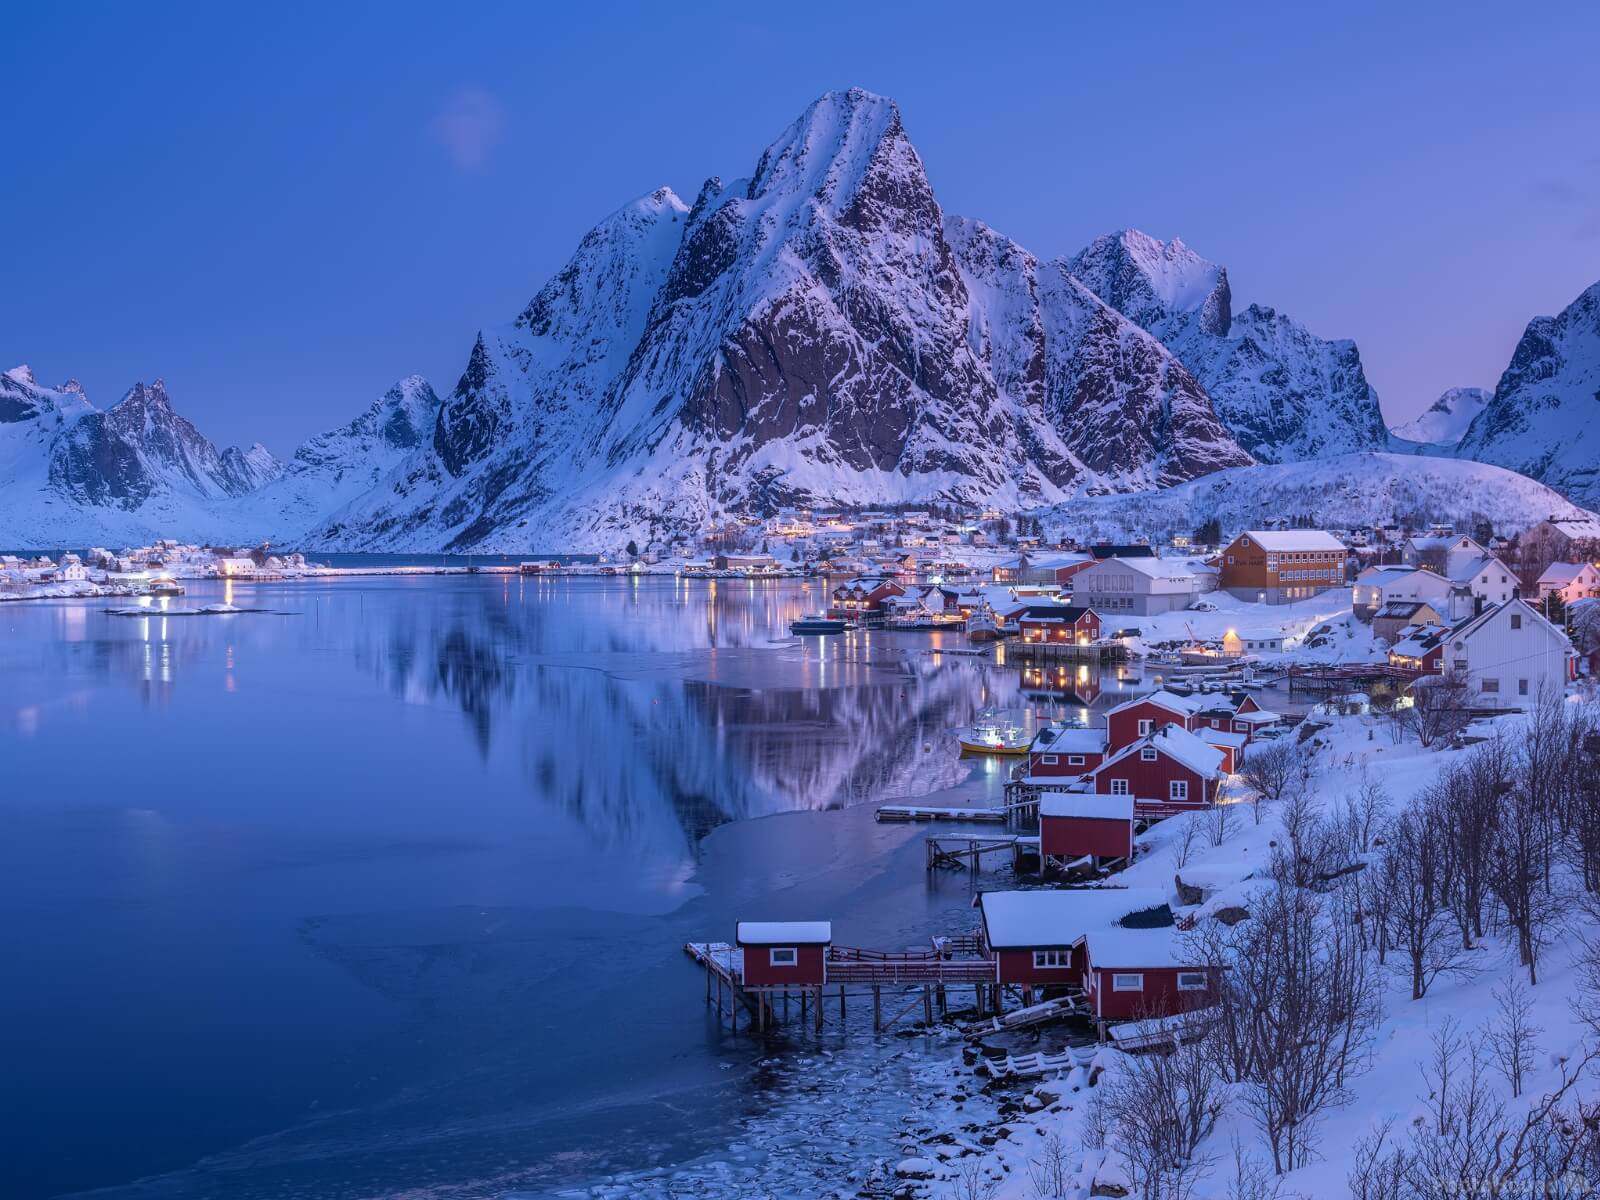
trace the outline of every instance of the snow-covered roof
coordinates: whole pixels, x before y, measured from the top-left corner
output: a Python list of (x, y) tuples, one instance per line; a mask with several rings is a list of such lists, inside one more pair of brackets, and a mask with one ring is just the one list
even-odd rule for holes
[(1383, 604), (1375, 615), (1375, 619), (1403, 619), (1408, 620), (1416, 615), (1424, 608), (1432, 608), (1426, 602), (1409, 600), (1392, 600)]
[(1152, 578), (1165, 579), (1180, 579), (1193, 577), (1197, 571), (1194, 563), (1186, 559), (1164, 558), (1121, 557), (1110, 560)]
[(1035, 752), (1080, 754), (1103, 753), (1108, 745), (1108, 732), (1104, 727), (1095, 728), (1046, 726), (1037, 732), (1030, 748)]
[(1134, 814), (1134, 799), (1131, 795), (1117, 796), (1085, 792), (1052, 792), (1041, 795), (1039, 802), (1040, 817), (1082, 818), (1132, 821)]
[(1541, 585), (1548, 584), (1559, 587), (1571, 583), (1584, 568), (1587, 564), (1560, 562), (1553, 562), (1546, 569), (1536, 582)]
[(1247, 735), (1243, 733), (1207, 727), (1197, 730), (1197, 736), (1209, 744), (1236, 748), (1241, 748), (1246, 744)]
[[(1130, 744), (1096, 770), (1105, 770), (1147, 746), (1151, 746), (1204, 777), (1212, 777), (1218, 773), (1224, 758), (1223, 752), (1187, 730), (1169, 724)], [(1241, 720), (1256, 718), (1264, 714), (1252, 713), (1234, 718)], [(1266, 714), (1272, 721), (1278, 719), (1272, 714)]]
[(1154, 888), (1095, 888), (1081, 889), (985, 892), (979, 895), (979, 904), (989, 945), (995, 949), (1047, 946), (1069, 946), (1087, 933), (1111, 927), (1127, 915), (1166, 905), (1165, 892)]
[(1243, 533), (1264, 550), (1276, 552), (1319, 551), (1344, 551), (1347, 547), (1330, 533), (1322, 530), (1248, 530)]
[(1569, 517), (1565, 518), (1552, 518), (1549, 523), (1570, 538), (1576, 540), (1600, 539), (1600, 520), (1592, 517)]
[(1380, 586), (1417, 572), (1422, 569), (1403, 564), (1380, 565), (1366, 568), (1357, 575), (1356, 583), (1364, 585)]
[(1085, 936), (1090, 966), (1095, 968), (1126, 970), (1199, 965), (1174, 936), (1172, 928), (1142, 930), (1119, 929), (1090, 931)]
[(1162, 689), (1145, 696), (1138, 697), (1124, 702), (1108, 710), (1107, 716), (1145, 702), (1151, 702), (1176, 714), (1186, 716), (1202, 710), (1209, 702), (1209, 698), (1199, 695), (1184, 696)]
[(1253, 711), (1233, 714), (1232, 720), (1254, 725), (1270, 725), (1283, 720), (1280, 714), (1263, 709)]
[(736, 932), (736, 939), (739, 945), (824, 945), (832, 942), (831, 921), (795, 921), (791, 922), (738, 922)]

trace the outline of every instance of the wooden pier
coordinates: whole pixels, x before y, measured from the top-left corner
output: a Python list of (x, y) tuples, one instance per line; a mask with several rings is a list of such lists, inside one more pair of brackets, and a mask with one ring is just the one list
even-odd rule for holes
[(983, 856), (999, 853), (1010, 855), (1013, 869), (1020, 871), (1020, 859), (1030, 853), (1036, 857), (1039, 852), (1039, 840), (1037, 836), (967, 837), (953, 835), (934, 835), (926, 838), (926, 871), (931, 872), (937, 869), (966, 869), (974, 878), (980, 870)]
[[(871, 997), (874, 1032), (887, 1031), (921, 1006), (925, 1024), (933, 1025), (936, 1010), (941, 1020), (948, 1010), (948, 988), (960, 986), (973, 988), (973, 1007), (979, 1013), (1004, 1011), (1004, 994), (998, 980), (998, 959), (982, 954), (976, 934), (933, 937), (929, 949), (894, 952), (842, 946), (828, 947), (823, 983), (808, 986), (782, 985), (755, 986), (744, 982), (743, 949), (723, 942), (684, 944), (684, 952), (706, 971), (706, 1005), (715, 1004), (720, 1024), (726, 1003), (730, 1031), (739, 1032), (741, 1008), (746, 1014), (744, 1029), (764, 1033), (790, 1014), (791, 1005), (798, 1007), (801, 1027), (809, 1020), (818, 1034), (823, 1031), (825, 1002), (830, 995), (838, 998), (838, 1024), (844, 1025), (848, 996)], [(884, 1009), (884, 990), (912, 993), (909, 1002), (886, 1017)]]
[(1013, 638), (1006, 641), (1006, 658), (1079, 661), (1099, 663), (1127, 661), (1130, 657), (1127, 647), (1119, 641), (1103, 641), (1091, 643), (1032, 641)]

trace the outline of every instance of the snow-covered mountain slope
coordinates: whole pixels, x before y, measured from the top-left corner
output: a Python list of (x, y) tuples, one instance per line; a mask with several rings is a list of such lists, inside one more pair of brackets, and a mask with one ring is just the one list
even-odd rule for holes
[(174, 410), (162, 383), (138, 384), (108, 410), (95, 409), (74, 380), (54, 389), (40, 386), (25, 366), (0, 374), (0, 544), (26, 548), (98, 540), (122, 541), (181, 533), (204, 536), (224, 529), (223, 506), (275, 479), (283, 469), (264, 447), (218, 449)]
[(796, 502), (869, 503), (950, 498), (1028, 506), (1091, 490), (1149, 487), (1249, 461), (1212, 413), (1203, 389), (1157, 341), (1089, 293), (1056, 264), (1042, 270), (1030, 255), (974, 223), (946, 221), (893, 102), (854, 89), (821, 97), (762, 154), (748, 179), (707, 181), (689, 210), (666, 188), (616, 213), (585, 238), (573, 258), (510, 329), (479, 335), (462, 379), (443, 407), (433, 443), (373, 493), (333, 516), (314, 536), (320, 544), (350, 548), (527, 548), (530, 527), (576, 548), (699, 525), (722, 514)]
[(265, 539), (274, 542), (298, 542), (306, 531), (380, 484), (389, 474), (433, 440), (441, 403), (428, 381), (419, 375), (400, 380), (349, 425), (315, 436), (300, 446), (275, 477), (238, 501), (219, 507), (219, 517), (239, 540)]
[(1392, 433), (1398, 439), (1428, 447), (1452, 447), (1461, 441), (1471, 423), (1481, 411), (1492, 395), (1488, 390), (1472, 387), (1449, 388), (1427, 409), (1409, 422), (1393, 428)]
[(1483, 463), (1381, 452), (1341, 455), (1315, 463), (1265, 464), (1221, 471), (1170, 489), (1150, 493), (1077, 499), (1055, 507), (1044, 519), (1052, 529), (1058, 525), (1082, 538), (1121, 540), (1146, 533), (1155, 539), (1177, 533), (1188, 534), (1209, 517), (1217, 517), (1225, 530), (1259, 527), (1266, 519), (1308, 517), (1312, 523), (1342, 528), (1401, 517), (1417, 527), (1439, 520), (1467, 530), (1487, 519), (1496, 529), (1519, 530), (1553, 515), (1588, 515), (1547, 486), (1509, 470)]
[(1600, 507), (1600, 285), (1592, 285), (1557, 317), (1538, 317), (1529, 323), (1491, 398), (1471, 424), (1456, 450), (1460, 456), (1507, 466), (1546, 483), (1579, 504)]
[(1201, 258), (1177, 239), (1164, 243), (1134, 229), (1098, 238), (1070, 261), (1067, 268), (1100, 298), (1155, 335), (1183, 362), (1209, 395), (1214, 410), (1244, 449), (1264, 462), (1286, 462), (1388, 447), (1389, 440), (1376, 393), (1367, 382), (1355, 343), (1320, 339), (1282, 313), (1256, 304), (1235, 315), (1226, 270)]

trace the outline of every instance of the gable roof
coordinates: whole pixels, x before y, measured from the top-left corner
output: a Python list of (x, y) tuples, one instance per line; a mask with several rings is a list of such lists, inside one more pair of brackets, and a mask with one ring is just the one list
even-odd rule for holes
[(826, 921), (805, 921), (801, 922), (738, 922), (736, 928), (736, 940), (739, 945), (824, 945), (832, 942), (831, 923)]
[(1165, 891), (1153, 888), (1088, 888), (982, 892), (977, 900), (989, 945), (996, 949), (1070, 946), (1089, 931), (1115, 927), (1127, 915), (1167, 906)]
[(1030, 748), (1033, 752), (1083, 754), (1104, 754), (1108, 744), (1108, 731), (1103, 727), (1094, 728), (1045, 726), (1036, 733)]
[[(1092, 772), (1096, 775), (1146, 747), (1151, 747), (1205, 778), (1215, 777), (1219, 772), (1225, 756), (1222, 750), (1206, 742), (1195, 734), (1174, 725), (1165, 725), (1122, 749)], [(1253, 713), (1239, 719), (1253, 718), (1259, 715)], [(1274, 721), (1276, 715), (1268, 714)]]
[(1107, 717), (1119, 712), (1143, 703), (1150, 702), (1175, 714), (1186, 717), (1203, 710), (1209, 698), (1199, 695), (1184, 696), (1162, 689), (1149, 694), (1128, 700), (1107, 710)]
[(1134, 799), (1131, 795), (1117, 796), (1085, 792), (1047, 792), (1039, 797), (1039, 812), (1042, 817), (1119, 820), (1133, 821), (1134, 816)]
[(1330, 551), (1345, 552), (1346, 546), (1326, 530), (1248, 530), (1239, 535), (1249, 537), (1264, 550), (1276, 552), (1317, 551)]
[(1374, 619), (1403, 619), (1408, 620), (1415, 616), (1425, 608), (1437, 612), (1431, 605), (1423, 601), (1393, 600), (1383, 604), (1376, 613)]
[(1469, 582), (1480, 573), (1492, 569), (1496, 569), (1506, 574), (1509, 580), (1513, 575), (1509, 568), (1495, 555), (1481, 555), (1448, 576), (1453, 582)]
[(1086, 945), (1089, 965), (1095, 969), (1134, 970), (1140, 968), (1164, 968), (1208, 965), (1198, 961), (1175, 936), (1172, 929), (1116, 929), (1088, 931), (1080, 940)]
[(1067, 623), (1075, 623), (1085, 615), (1090, 614), (1092, 610), (1085, 606), (1052, 604), (1028, 604), (1023, 606), (1020, 612), (1013, 610), (1013, 614), (1020, 620), (1045, 621), (1059, 621)]
[(1120, 558), (1127, 559), (1138, 557), (1155, 557), (1154, 548), (1147, 544), (1102, 544), (1089, 547), (1090, 555), (1096, 559)]
[(1551, 584), (1557, 586), (1564, 586), (1572, 582), (1590, 564), (1582, 563), (1552, 562), (1541, 575), (1537, 581), (1538, 584)]
[(1450, 641), (1459, 638), (1469, 638), (1482, 631), (1496, 615), (1515, 606), (1526, 616), (1530, 616), (1555, 638), (1564, 643), (1568, 641), (1566, 634), (1548, 621), (1535, 609), (1520, 599), (1513, 599), (1488, 608), (1481, 613), (1460, 623), (1449, 631)]

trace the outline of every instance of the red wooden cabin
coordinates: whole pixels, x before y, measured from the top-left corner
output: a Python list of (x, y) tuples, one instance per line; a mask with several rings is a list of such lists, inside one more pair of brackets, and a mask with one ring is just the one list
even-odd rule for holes
[(978, 895), (983, 941), (986, 951), (997, 960), (998, 982), (1027, 988), (1081, 986), (1083, 978), (1083, 957), (1074, 962), (1073, 947), (1087, 932), (1106, 927), (1132, 914), (1167, 908), (1165, 893), (1151, 887), (989, 892)]
[(1207, 807), (1215, 800), (1222, 773), (1223, 751), (1176, 725), (1168, 724), (1114, 753), (1091, 774), (1096, 793), (1133, 797), (1141, 813), (1158, 815), (1166, 811), (1181, 811)]
[(1087, 856), (1132, 859), (1134, 839), (1134, 809), (1132, 796), (1114, 796), (1083, 792), (1048, 792), (1040, 797), (1040, 853), (1045, 856), (1070, 860)]
[(1204, 703), (1196, 697), (1187, 697), (1163, 690), (1116, 706), (1107, 712), (1107, 727), (1109, 735), (1109, 750), (1114, 754), (1166, 724), (1174, 723), (1187, 730), (1192, 716)]
[(1061, 643), (1085, 645), (1100, 638), (1100, 619), (1092, 610), (1080, 605), (1029, 605), (1014, 617), (1022, 640), (1026, 644)]
[(1107, 731), (1102, 728), (1065, 728), (1046, 726), (1038, 731), (1029, 749), (1028, 776), (1036, 778), (1051, 778), (1076, 779), (1088, 774), (1103, 761), (1107, 748)]
[(1243, 690), (1216, 694), (1203, 697), (1188, 726), (1192, 731), (1207, 728), (1244, 734), (1248, 743), (1261, 728), (1278, 723), (1281, 716), (1263, 709), (1256, 698)]
[(905, 595), (906, 589), (895, 580), (882, 576), (867, 576), (854, 579), (833, 589), (829, 613), (834, 618), (857, 619), (882, 615), (884, 602), (891, 597)]
[(1245, 749), (1250, 739), (1248, 734), (1206, 726), (1194, 731), (1202, 740), (1222, 751), (1224, 756), (1220, 769), (1225, 774), (1236, 773), (1245, 756)]
[(1220, 967), (1192, 960), (1169, 928), (1153, 929), (1122, 929), (1091, 931), (1074, 944), (1073, 953), (1083, 961), (1083, 987), (1090, 1011), (1097, 1019), (1124, 1020), (1171, 1016), (1215, 1003)]
[(827, 949), (831, 944), (831, 923), (823, 921), (805, 922), (739, 922), (736, 931), (736, 942), (743, 951), (743, 982), (748, 986), (820, 986), (825, 982)]

